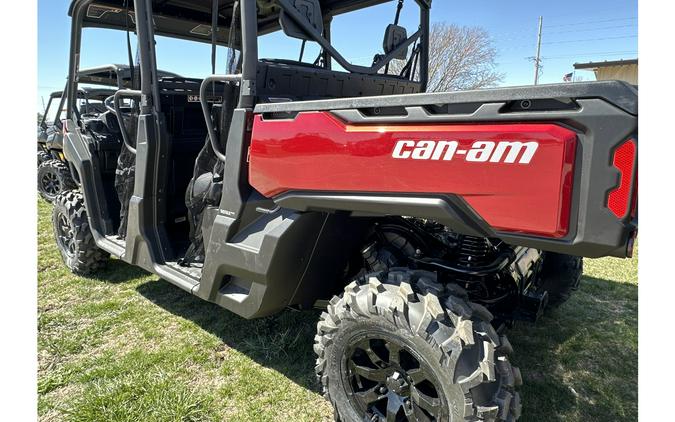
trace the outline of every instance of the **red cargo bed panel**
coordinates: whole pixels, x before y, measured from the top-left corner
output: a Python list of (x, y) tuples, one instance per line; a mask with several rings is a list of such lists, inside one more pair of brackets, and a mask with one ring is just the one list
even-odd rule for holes
[(488, 223), (496, 230), (525, 233), (559, 238), (567, 235), (569, 228), (576, 136), (573, 131), (553, 124), (542, 123), (494, 124), (463, 124), (347, 125), (328, 112), (300, 112), (295, 119), (266, 120), (260, 115), (255, 115), (250, 152), (250, 184), (265, 196), (272, 197), (287, 191), (315, 191), (423, 194), (455, 194), (460, 196)]

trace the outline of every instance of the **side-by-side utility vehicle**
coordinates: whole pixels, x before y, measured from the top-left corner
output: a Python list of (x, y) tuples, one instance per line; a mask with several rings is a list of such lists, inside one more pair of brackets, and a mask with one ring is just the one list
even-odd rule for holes
[[(427, 93), (431, 0), (129, 0), (74, 0), (70, 8), (72, 24), (64, 150), (78, 188), (59, 195), (53, 205), (55, 239), (67, 266), (77, 274), (98, 270), (111, 255), (153, 273), (192, 294), (249, 319), (288, 309), (323, 308), (314, 342), (317, 378), (339, 421), (514, 421), (521, 415), (520, 371), (511, 365), (506, 329), (516, 320), (535, 320), (547, 307), (563, 302), (579, 284), (583, 257), (630, 257), (637, 230), (637, 88), (622, 82), (596, 82), (451, 92)], [(75, 110), (82, 29), (86, 26), (135, 32), (139, 46), (138, 89), (116, 91), (112, 109), (96, 119), (82, 119)], [(382, 28), (382, 43), (369, 62), (350, 62), (332, 38), (343, 15), (367, 8), (387, 11), (393, 20)], [(157, 71), (157, 52), (164, 46), (163, 37), (211, 44), (212, 74), (199, 79), (160, 76)], [(298, 59), (260, 57), (258, 46), (273, 37), (298, 39)], [(96, 140), (103, 136), (117, 136), (121, 143), (117, 161)], [(217, 48), (227, 49), (227, 67), (218, 73)]]
[[(63, 153), (63, 138), (61, 118), (65, 100), (62, 91), (56, 91), (51, 94), (46, 106), (44, 115), (38, 126), (37, 145), (38, 181), (37, 185), (39, 194), (51, 203), (57, 195), (66, 190), (73, 189), (77, 187), (72, 177)], [(77, 92), (78, 103), (76, 108), (82, 119), (86, 119), (97, 116), (106, 109), (102, 103), (106, 98), (114, 94), (115, 90), (110, 89), (82, 87)]]
[[(73, 180), (69, 167), (63, 152), (63, 130), (61, 121), (65, 116), (64, 110), (66, 98), (61, 90), (51, 93), (42, 118), (38, 126), (37, 142), (38, 192), (45, 200), (52, 202), (57, 195), (66, 190), (74, 189), (78, 186)], [(100, 115), (110, 109), (112, 97), (118, 89), (133, 88), (133, 69), (126, 65), (111, 64), (87, 69), (83, 69), (79, 71), (77, 98), (75, 109), (83, 121), (91, 119), (100, 120)], [(114, 160), (118, 153), (122, 142), (115, 136), (99, 138), (97, 142), (110, 142), (109, 148), (113, 152), (108, 156)], [(178, 76), (168, 72), (158, 71), (162, 76)], [(109, 126), (117, 124), (115, 116)], [(94, 87), (90, 85), (101, 85), (105, 87)]]

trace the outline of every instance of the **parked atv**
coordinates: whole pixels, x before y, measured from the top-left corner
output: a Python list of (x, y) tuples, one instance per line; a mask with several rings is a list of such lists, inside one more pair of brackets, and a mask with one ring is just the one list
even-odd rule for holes
[[(73, 169), (79, 188), (61, 193), (53, 205), (55, 239), (66, 265), (77, 274), (90, 274), (102, 267), (110, 255), (147, 270), (191, 293), (249, 319), (269, 315), (287, 309), (323, 308), (314, 342), (317, 376), (340, 421), (514, 421), (521, 415), (520, 372), (509, 360), (513, 350), (505, 332), (514, 320), (536, 320), (549, 305), (562, 304), (579, 284), (583, 257), (630, 257), (637, 228), (637, 89), (623, 82), (594, 82), (427, 94), (430, 0), (407, 1), (417, 20), (411, 29), (399, 24), (403, 1), (396, 2), (395, 19), (384, 31), (383, 51), (367, 66), (351, 64), (330, 41), (333, 18), (386, 1), (348, 0), (133, 1), (131, 19), (122, 0), (74, 0), (71, 6), (72, 32), (63, 153)], [(81, 39), (84, 27), (135, 30), (140, 48), (139, 88), (116, 91), (111, 110), (87, 121), (75, 112)], [(229, 46), (227, 75), (211, 75), (202, 80), (158, 75), (154, 38), (159, 35), (211, 44), (214, 74), (218, 44)], [(320, 55), (307, 61), (258, 58), (258, 36), (280, 30), (287, 36), (320, 45)], [(102, 138), (117, 139), (122, 146), (114, 151)], [(400, 73), (388, 65), (395, 59), (405, 63)]]

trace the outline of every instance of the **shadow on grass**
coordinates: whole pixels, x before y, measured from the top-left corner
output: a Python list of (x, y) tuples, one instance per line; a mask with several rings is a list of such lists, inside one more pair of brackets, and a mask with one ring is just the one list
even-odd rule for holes
[[(633, 420), (637, 418), (637, 286), (584, 276), (580, 290), (565, 304), (547, 314), (535, 324), (521, 323), (507, 333), (515, 349), (513, 360), (523, 371), (524, 385), (520, 390), (524, 398), (523, 421), (562, 420), (583, 420), (606, 421)], [(277, 315), (257, 320), (246, 320), (213, 304), (201, 300), (162, 280), (155, 280), (140, 285), (137, 289), (141, 295), (177, 316), (190, 320), (222, 340), (222, 349), (233, 348), (247, 355), (262, 365), (277, 370), (299, 385), (314, 391), (319, 388), (314, 376), (314, 354), (312, 348), (318, 312), (285, 311)], [(636, 347), (624, 347), (626, 342), (634, 342)]]
[(109, 259), (104, 268), (96, 273), (92, 278), (101, 281), (112, 284), (117, 284), (126, 282), (137, 279), (141, 277), (151, 274), (141, 268), (131, 265), (119, 259)]
[(507, 333), (515, 351), (512, 361), (522, 369), (524, 384), (520, 390), (523, 397), (523, 422), (549, 420), (637, 421), (637, 285), (584, 276), (579, 290), (566, 303), (550, 311), (535, 324), (521, 323)]
[(252, 320), (247, 320), (214, 304), (191, 295), (163, 280), (154, 280), (137, 286), (137, 291), (149, 300), (175, 315), (189, 320), (221, 339), (222, 343), (216, 352), (230, 348), (240, 351), (262, 365), (279, 371), (297, 384), (314, 391), (318, 391), (318, 384), (315, 379), (314, 372), (315, 357), (313, 350), (313, 340), (319, 315), (318, 311), (301, 311), (286, 310), (276, 315)]

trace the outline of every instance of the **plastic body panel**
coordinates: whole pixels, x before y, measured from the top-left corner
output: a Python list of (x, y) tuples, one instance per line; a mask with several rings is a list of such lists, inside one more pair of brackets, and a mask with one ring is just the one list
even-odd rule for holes
[[(253, 111), (264, 118), (291, 121), (306, 112), (328, 112), (348, 126), (431, 126), (441, 124), (465, 125), (546, 124), (562, 127), (577, 135), (571, 181), (569, 227), (565, 235), (549, 231), (548, 235), (510, 231), (492, 225), (488, 217), (471, 205), (471, 197), (459, 192), (432, 191), (425, 187), (431, 180), (397, 192), (378, 192), (353, 186), (346, 190), (283, 186), (269, 191), (280, 206), (301, 210), (342, 210), (357, 215), (407, 215), (435, 219), (460, 232), (499, 238), (509, 243), (551, 251), (589, 257), (611, 256), (624, 257), (629, 254), (631, 240), (637, 228), (637, 216), (630, 214), (618, 219), (607, 206), (607, 195), (620, 184), (620, 172), (611, 164), (615, 149), (632, 137), (637, 145), (637, 88), (621, 81), (577, 83), (456, 92), (280, 103), (259, 105)], [(323, 173), (337, 167), (343, 171), (333, 173), (333, 178), (370, 179), (379, 169), (372, 165), (366, 170), (344, 166), (334, 159), (324, 161)], [(252, 150), (252, 184), (264, 187), (270, 183), (256, 174), (256, 146)], [(634, 199), (637, 174), (633, 168), (629, 191)], [(529, 204), (523, 203), (520, 208), (523, 225), (527, 217)], [(526, 190), (538, 180), (529, 180), (517, 189)], [(309, 138), (330, 129), (316, 128), (314, 133), (305, 132)], [(399, 178), (395, 172), (386, 171), (386, 177)], [(306, 169), (297, 166), (287, 171), (302, 172)], [(306, 170), (305, 179), (311, 180), (315, 175)]]
[(268, 61), (264, 60), (259, 62), (257, 69), (257, 95), (267, 98), (308, 99), (316, 99), (354, 97), (369, 95), (413, 94), (419, 92), (421, 88), (421, 83), (379, 75), (367, 75), (327, 70), (319, 67), (285, 63), (281, 61)]
[[(434, 193), (459, 195), (495, 229), (557, 237), (565, 236), (568, 231), (576, 134), (572, 131), (552, 124), (501, 124), (477, 125), (463, 124), (355, 125), (345, 124), (328, 112), (302, 112), (292, 120), (264, 120), (259, 114), (254, 120), (250, 157), (250, 179), (252, 186), (269, 197), (293, 190), (396, 193)], [(511, 142), (536, 142), (532, 159), (526, 163), (518, 162), (526, 152), (525, 146), (512, 163), (506, 162), (507, 151), (499, 157), (492, 151), (492, 158), (502, 158), (497, 163), (487, 158), (488, 149), (480, 148), (472, 150), (472, 145), (486, 141), (489, 148)], [(412, 143), (419, 139), (429, 143), (418, 149)], [(395, 159), (396, 152), (406, 159)], [(449, 145), (441, 142), (457, 142)], [(472, 157), (480, 161), (468, 161)]]

